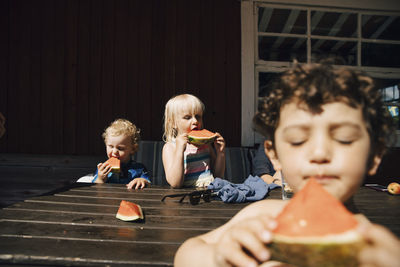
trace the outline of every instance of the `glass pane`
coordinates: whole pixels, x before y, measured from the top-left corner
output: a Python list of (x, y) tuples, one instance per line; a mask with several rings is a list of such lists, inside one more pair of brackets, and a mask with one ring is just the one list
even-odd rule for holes
[(365, 38), (372, 39), (395, 40), (400, 40), (400, 17), (398, 16), (369, 15), (362, 15), (362, 37)]
[(361, 53), (362, 65), (365, 66), (391, 67), (400, 67), (400, 45), (390, 44), (366, 43), (362, 43), (362, 49)]
[(311, 34), (314, 35), (330, 36), (345, 37), (357, 37), (357, 15), (354, 13), (325, 12), (325, 11), (311, 11)]
[(259, 37), (259, 47), (258, 45), (259, 59), (270, 61), (292, 61), (295, 59), (300, 62), (306, 62), (306, 50), (306, 38), (301, 38), (279, 37)]
[(272, 8), (260, 7), (258, 11), (258, 31), (261, 32), (286, 33), (297, 34), (306, 34), (307, 20), (307, 15), (306, 11), (302, 10), (290, 9), (282, 9)]
[(260, 72), (259, 75), (259, 84), (258, 97), (262, 97), (267, 96), (271, 88), (273, 81), (279, 77), (280, 73), (264, 72)]
[(388, 107), (389, 112), (391, 115), (398, 130), (400, 130), (400, 126), (399, 111), (399, 106), (390, 105), (386, 106)]
[(400, 102), (399, 98), (400, 90), (399, 85), (400, 87), (400, 79), (379, 79), (375, 78), (374, 80), (377, 88), (380, 88), (382, 95), (382, 99), (387, 106), (389, 112), (393, 118), (397, 127), (397, 129), (400, 129), (399, 110)]
[(328, 59), (332, 60), (334, 64), (341, 65), (357, 65), (357, 42), (341, 41), (328, 40), (316, 39), (311, 39), (312, 51), (312, 62), (319, 62), (324, 59)]

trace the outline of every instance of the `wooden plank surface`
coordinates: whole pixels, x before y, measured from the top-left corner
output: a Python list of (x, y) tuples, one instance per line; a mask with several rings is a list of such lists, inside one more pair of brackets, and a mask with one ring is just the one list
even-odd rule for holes
[(179, 245), (162, 243), (157, 244), (135, 243), (124, 243), (120, 245), (116, 242), (112, 242), (93, 240), (86, 241), (78, 240), (55, 239), (39, 238), (26, 238), (0, 237), (0, 262), (30, 263), (37, 264), (66, 265), (70, 264), (74, 266), (81, 265), (106, 266), (114, 266), (114, 264), (127, 265), (172, 265), (172, 259)]
[[(169, 194), (190, 192), (194, 189), (175, 189), (156, 187), (146, 188), (142, 190), (129, 190), (123, 185), (105, 184), (101, 185), (91, 184), (76, 184), (52, 192), (47, 195), (31, 198), (4, 208), (0, 210), (0, 264), (13, 264), (21, 266), (30, 264), (36, 265), (117, 266), (133, 265), (138, 266), (160, 265), (171, 266), (175, 252), (182, 242), (191, 237), (205, 233), (225, 223), (243, 207), (249, 204), (225, 204), (220, 201), (213, 200), (207, 204), (202, 199), (198, 205), (190, 205), (188, 198), (182, 203), (178, 202), (179, 198), (169, 199), (165, 202), (161, 202), (162, 195)], [(146, 219), (133, 222), (124, 222), (115, 217), (121, 200), (128, 200), (141, 205)]]
[[(206, 203), (202, 199), (198, 205), (191, 205), (186, 198), (182, 204), (175, 198), (161, 203), (162, 195), (169, 194), (191, 192), (193, 189), (173, 189), (165, 187), (153, 187), (142, 190), (128, 190), (124, 185), (106, 184), (77, 184), (51, 192), (47, 195), (31, 198), (4, 208), (0, 210), (0, 264), (20, 266), (30, 265), (112, 266), (172, 266), (174, 254), (180, 245), (187, 239), (207, 232), (225, 223), (248, 203), (236, 204), (227, 204), (217, 200)], [(400, 198), (383, 192), (379, 192), (366, 188), (361, 188), (354, 198), (354, 204), (349, 205), (353, 212), (362, 212), (373, 222), (383, 224), (396, 234), (400, 235), (399, 208)], [(121, 200), (128, 200), (141, 205), (146, 219), (132, 222), (124, 222), (115, 217)], [(280, 189), (270, 191), (268, 198), (276, 199), (280, 197)]]
[(175, 244), (180, 244), (187, 239), (193, 236), (202, 234), (208, 231), (204, 229), (186, 229), (183, 231), (180, 229), (170, 229), (166, 231), (162, 229), (140, 227), (127, 223), (123, 226), (113, 225), (99, 225), (93, 224), (89, 225), (79, 224), (63, 224), (62, 229), (58, 223), (31, 221), (4, 220), (0, 222), (0, 233), (2, 237), (29, 238), (56, 239), (87, 240), (103, 242), (108, 240), (109, 242), (130, 243), (160, 243), (157, 238), (162, 235), (163, 240), (162, 243)]

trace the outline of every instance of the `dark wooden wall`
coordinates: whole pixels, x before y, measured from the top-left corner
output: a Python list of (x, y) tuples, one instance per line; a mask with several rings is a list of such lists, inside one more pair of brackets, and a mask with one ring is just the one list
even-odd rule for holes
[(8, 153), (68, 154), (87, 155), (98, 155), (105, 152), (101, 134), (104, 128), (115, 118), (124, 117), (134, 122), (142, 131), (142, 140), (162, 140), (162, 120), (165, 102), (173, 95), (186, 92), (196, 94), (206, 104), (205, 126), (211, 130), (218, 131), (225, 137), (228, 146), (240, 146), (241, 119), (240, 42), (240, 2), (236, 0), (86, 0), (0, 0), (0, 111), (5, 115), (7, 132), (0, 142), (0, 151)]

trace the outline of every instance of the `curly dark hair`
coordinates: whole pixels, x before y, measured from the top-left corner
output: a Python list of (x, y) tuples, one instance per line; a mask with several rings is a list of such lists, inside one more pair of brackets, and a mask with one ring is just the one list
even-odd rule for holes
[(285, 72), (275, 81), (269, 94), (260, 101), (258, 111), (253, 120), (254, 128), (270, 140), (274, 142), (274, 134), (279, 122), (280, 111), (282, 106), (293, 101), (305, 106), (310, 112), (319, 113), (322, 111), (321, 106), (328, 103), (337, 102), (343, 102), (354, 108), (361, 107), (371, 141), (371, 155), (382, 155), (391, 136), (394, 131), (393, 126), (392, 118), (383, 104), (380, 91), (375, 88), (373, 80), (366, 75), (358, 71), (347, 68), (335, 68), (331, 65), (325, 64), (307, 64), (305, 65), (295, 64), (293, 68)]

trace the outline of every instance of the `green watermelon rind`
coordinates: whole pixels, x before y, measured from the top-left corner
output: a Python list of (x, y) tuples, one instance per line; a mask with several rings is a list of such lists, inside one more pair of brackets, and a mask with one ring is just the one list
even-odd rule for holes
[(203, 145), (208, 144), (214, 142), (216, 135), (209, 137), (198, 137), (190, 136), (189, 134), (188, 139), (189, 143), (196, 145)]
[(136, 215), (132, 216), (126, 216), (119, 214), (117, 214), (116, 217), (117, 218), (123, 221), (132, 221), (140, 219), (143, 219), (143, 216)]
[(332, 235), (325, 237), (319, 237), (293, 238), (275, 234), (272, 243), (268, 245), (271, 253), (271, 259), (301, 267), (354, 267), (359, 265), (358, 260), (358, 254), (364, 244), (362, 237), (353, 230), (342, 234), (336, 235)]
[[(116, 215), (116, 219), (117, 218), (124, 221), (132, 221), (140, 219), (144, 219), (143, 213), (142, 209), (140, 205), (135, 204), (138, 208), (139, 212), (139, 214), (131, 215), (125, 215), (121, 213), (123, 212), (119, 209)], [(121, 203), (120, 206), (122, 203), (121, 201)], [(131, 203), (133, 204), (135, 203)]]
[(116, 174), (120, 173), (120, 168), (116, 167), (112, 167), (111, 170), (112, 173), (116, 173)]

